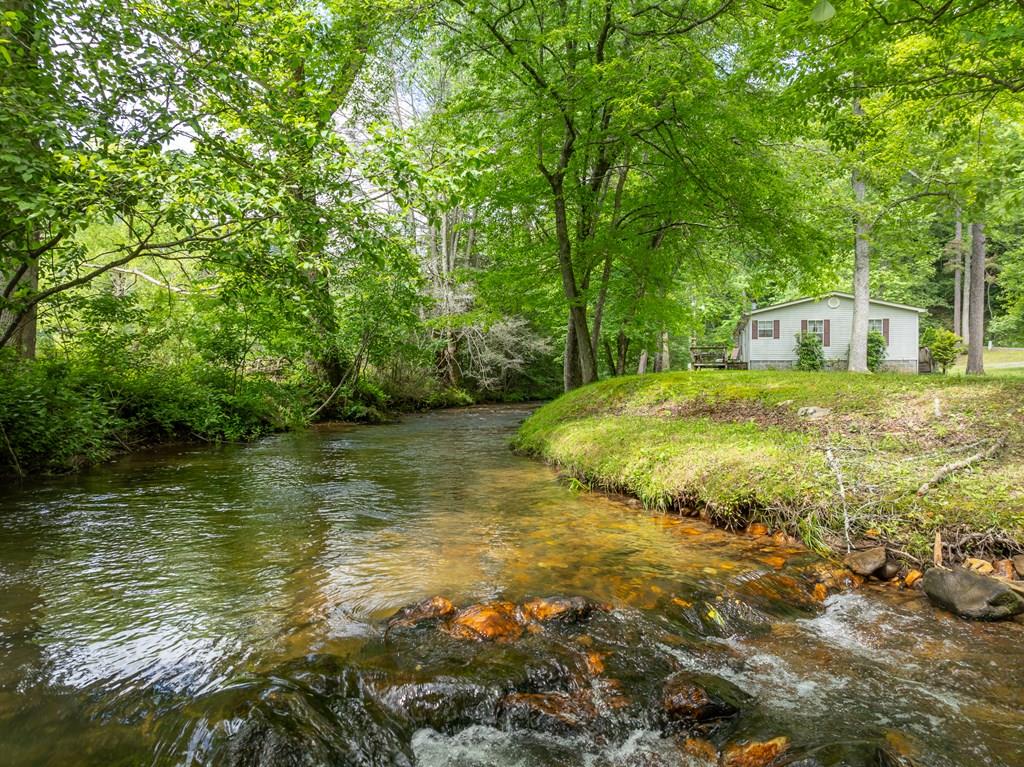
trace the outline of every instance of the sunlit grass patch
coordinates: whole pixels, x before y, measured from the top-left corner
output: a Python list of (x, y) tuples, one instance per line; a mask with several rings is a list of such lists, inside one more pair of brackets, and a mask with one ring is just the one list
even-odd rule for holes
[[(723, 526), (736, 527), (755, 520), (788, 530), (813, 545), (840, 544), (848, 523), (853, 536), (875, 531), (916, 557), (927, 557), (936, 530), (1006, 552), (1024, 546), (1024, 379), (733, 371), (665, 374), (617, 378), (576, 390), (542, 408), (523, 425), (516, 440), (517, 448), (556, 463), (591, 486), (631, 493), (652, 507), (696, 510)], [(946, 464), (969, 458), (998, 440), (997, 453), (933, 481)], [(828, 414), (816, 419), (800, 416), (801, 408), (825, 408)]]

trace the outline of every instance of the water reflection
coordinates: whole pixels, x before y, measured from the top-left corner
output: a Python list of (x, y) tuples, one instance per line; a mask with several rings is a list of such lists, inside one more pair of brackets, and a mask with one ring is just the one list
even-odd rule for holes
[[(1024, 683), (1024, 634), (1020, 625), (965, 625), (885, 587), (814, 602), (802, 568), (814, 559), (799, 548), (725, 534), (688, 519), (646, 514), (614, 499), (570, 492), (547, 467), (509, 454), (506, 442), (525, 410), (480, 408), (412, 417), (397, 426), (326, 428), (271, 438), (249, 447), (181, 448), (135, 457), (85, 475), (12, 490), (0, 498), (0, 752), (11, 765), (282, 763), (375, 763), (471, 764), (602, 765), (700, 763), (660, 730), (654, 711), (663, 678), (675, 668), (711, 672), (756, 696), (757, 706), (716, 738), (789, 736), (795, 753), (895, 738), (927, 765), (1019, 764), (1024, 722), (1018, 694)], [(520, 601), (531, 595), (578, 594), (617, 607), (584, 633), (529, 635), (515, 648), (463, 647), (424, 628), (395, 644), (382, 642), (381, 625), (397, 608), (440, 593), (461, 605), (498, 598)], [(496, 701), (509, 690), (524, 691), (539, 680), (584, 694), (600, 710), (606, 737), (512, 725)], [(429, 726), (389, 707), (402, 683), (459, 691), (473, 705)], [(605, 668), (597, 675), (584, 661), (595, 652)], [(534, 671), (560, 657), (559, 673)]]

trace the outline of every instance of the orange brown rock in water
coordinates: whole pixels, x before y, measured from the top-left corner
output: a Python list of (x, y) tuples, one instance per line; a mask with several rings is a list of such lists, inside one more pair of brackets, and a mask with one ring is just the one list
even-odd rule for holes
[(685, 739), (683, 743), (683, 750), (688, 754), (699, 759), (702, 759), (711, 763), (717, 763), (718, 759), (718, 752), (716, 747), (710, 742), (703, 739), (690, 737)]
[(761, 557), (760, 561), (775, 569), (782, 569), (786, 563), (786, 559), (780, 556), (769, 556), (765, 557)]
[(516, 616), (521, 622), (536, 621), (540, 622), (553, 621), (571, 622), (585, 619), (596, 609), (606, 610), (610, 608), (603, 605), (599, 605), (577, 596), (578, 597), (562, 597), (536, 598), (528, 600), (520, 605), (516, 612)]
[(764, 536), (769, 534), (769, 530), (767, 526), (762, 523), (751, 523), (747, 528), (746, 532), (750, 535), (756, 537)]
[(779, 545), (785, 545), (791, 543), (791, 539), (784, 531), (780, 530), (775, 533), (772, 537), (773, 542)]
[(994, 573), (996, 576), (1013, 580), (1016, 578), (1016, 573), (1013, 561), (1008, 559), (1001, 559), (993, 562)]
[(516, 607), (512, 602), (497, 601), (469, 606), (461, 610), (452, 617), (446, 628), (452, 636), (464, 639), (506, 641), (513, 641), (521, 636), (523, 628), (516, 618)]
[(604, 654), (596, 651), (591, 651), (587, 653), (586, 662), (589, 672), (594, 675), (603, 673), (605, 667), (603, 659), (605, 656)]
[(923, 577), (923, 573), (919, 570), (915, 569), (911, 569), (904, 578), (903, 583), (906, 588), (911, 588)]
[(920, 749), (916, 742), (907, 734), (893, 730), (885, 730), (885, 736), (886, 746), (881, 754), (884, 758), (883, 764), (906, 765), (918, 765), (917, 759), (920, 755)]
[(662, 700), (662, 708), (669, 722), (690, 724), (731, 716), (737, 712), (736, 706), (720, 697), (709, 692), (704, 686), (707, 682), (699, 677), (694, 677), (686, 672), (677, 672), (666, 679), (663, 689)]
[(783, 735), (767, 741), (727, 745), (723, 753), (721, 763), (722, 767), (767, 767), (780, 755), (789, 748), (789, 739)]
[(442, 596), (434, 596), (418, 603), (401, 609), (387, 622), (386, 633), (396, 627), (403, 626), (411, 626), (421, 621), (446, 617), (454, 613), (456, 609), (451, 601)]
[(814, 585), (813, 596), (817, 601), (822, 602), (828, 597), (828, 591), (826, 586), (822, 583), (818, 583)]
[(507, 717), (515, 723), (533, 728), (548, 729), (578, 728), (598, 715), (591, 701), (562, 692), (550, 692), (548, 693), (511, 693), (503, 700), (503, 708)]
[(834, 578), (841, 588), (850, 588), (854, 589), (860, 587), (864, 582), (864, 577), (848, 571), (842, 570), (836, 570), (834, 573)]
[(984, 560), (973, 558), (967, 558), (964, 564), (969, 569), (975, 572), (985, 575), (993, 573), (994, 571), (992, 564)]

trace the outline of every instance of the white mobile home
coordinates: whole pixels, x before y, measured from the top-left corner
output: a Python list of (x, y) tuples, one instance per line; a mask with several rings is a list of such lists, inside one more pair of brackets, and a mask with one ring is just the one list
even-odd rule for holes
[[(799, 333), (817, 333), (822, 339), (827, 366), (832, 369), (845, 369), (852, 329), (853, 295), (834, 292), (819, 298), (805, 298), (751, 310), (741, 322), (738, 334), (739, 359), (750, 369), (782, 369), (794, 367), (796, 360), (796, 340)], [(918, 373), (919, 333), (919, 316), (927, 310), (886, 301), (870, 300), (869, 327), (882, 333), (887, 343), (886, 360), (882, 369), (910, 373)]]

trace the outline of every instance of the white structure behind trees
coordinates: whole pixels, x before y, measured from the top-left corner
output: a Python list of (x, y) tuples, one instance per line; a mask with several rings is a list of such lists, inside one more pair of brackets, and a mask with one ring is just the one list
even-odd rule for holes
[[(815, 333), (821, 336), (827, 365), (831, 369), (846, 370), (853, 330), (854, 303), (852, 294), (831, 293), (821, 298), (806, 298), (752, 310), (744, 317), (738, 336), (739, 358), (751, 369), (784, 369), (796, 366), (796, 337), (802, 333)], [(882, 333), (887, 343), (884, 370), (914, 373), (918, 372), (919, 332), (919, 318), (925, 309), (872, 299), (869, 303), (869, 329)]]

